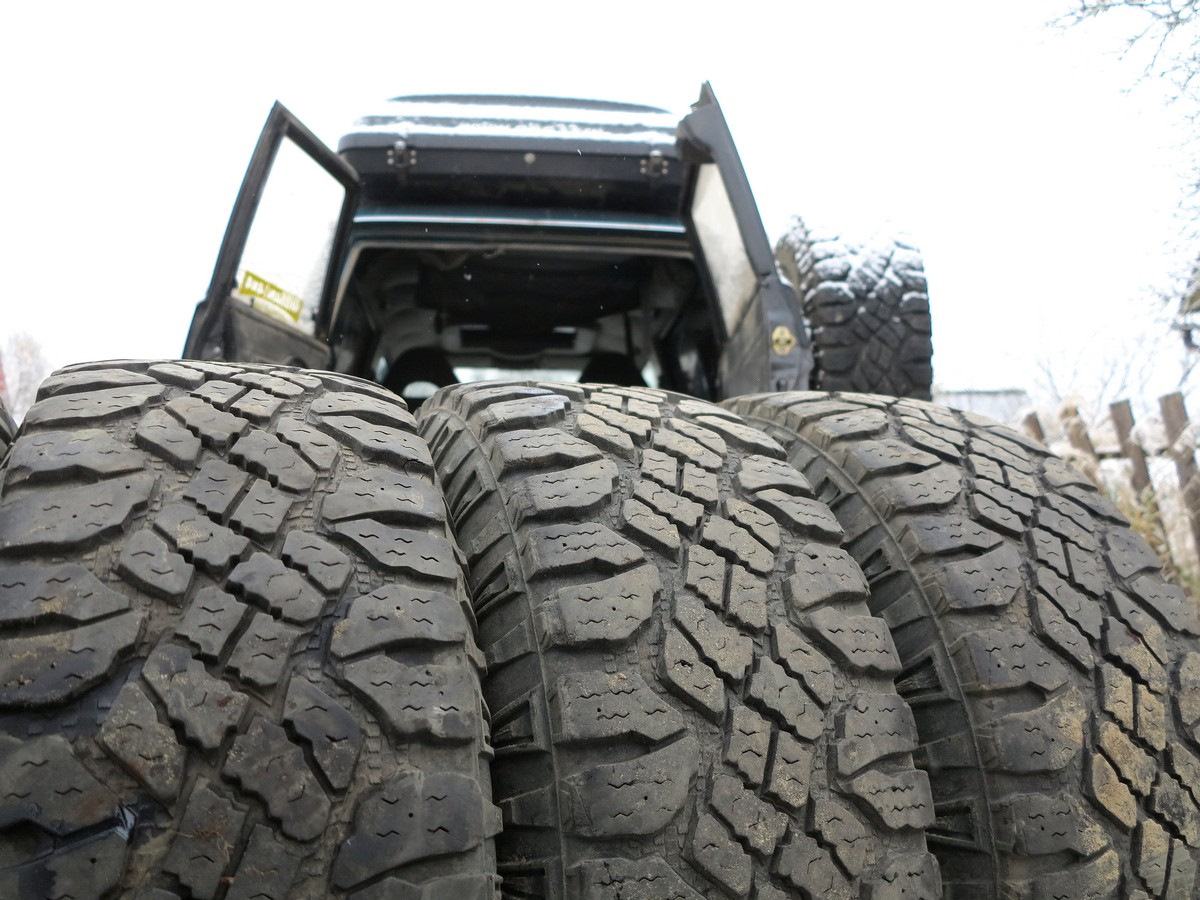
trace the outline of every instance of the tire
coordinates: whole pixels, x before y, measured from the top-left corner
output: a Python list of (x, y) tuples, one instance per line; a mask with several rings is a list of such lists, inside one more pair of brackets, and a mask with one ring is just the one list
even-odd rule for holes
[(497, 890), (493, 840), (500, 821), (492, 804), (477, 650), (459, 554), (450, 536), (427, 449), (403, 405), (376, 386), (341, 376), (259, 366), (167, 362), (84, 365), (59, 372), (44, 383), (11, 451), (0, 496), (0, 824), (0, 895), (7, 897), (270, 898), (344, 897), (486, 900)]
[(496, 847), (505, 888), (512, 897), (588, 898), (822, 897), (914, 900), (938, 895), (936, 868), (920, 830), (930, 819), (927, 778), (912, 767), (913, 724), (891, 681), (898, 664), (883, 623), (866, 614), (866, 582), (837, 544), (841, 532), (824, 506), (809, 499), (806, 484), (779, 460), (782, 448), (717, 407), (646, 388), (505, 385), (453, 387), (432, 396), (419, 413), (466, 557), (489, 670), (484, 695), (494, 717), (494, 791), (506, 825)]
[(2, 397), (0, 397), (0, 463), (2, 463), (7, 451), (15, 437), (17, 429), (17, 425), (5, 405)]
[(791, 229), (776, 246), (776, 260), (798, 292), (812, 336), (815, 363), (810, 386), (817, 390), (862, 392), (930, 400), (932, 386), (932, 357), (931, 322), (926, 279), (921, 255), (909, 239), (879, 232), (859, 243), (837, 233), (810, 231), (801, 219), (795, 217)]
[(914, 711), (922, 746), (916, 759), (931, 775), (938, 820), (928, 833), (949, 897), (1192, 898), (1195, 890), (1200, 832), (1200, 639), (1197, 605), (1162, 579), (1156, 556), (1088, 480), (1024, 436), (978, 417), (912, 401), (851, 395), (795, 394), (744, 398), (728, 405), (788, 446), (789, 458), (810, 479), (848, 534), (848, 548), (872, 584), (871, 610), (888, 621), (905, 668), (896, 683)]

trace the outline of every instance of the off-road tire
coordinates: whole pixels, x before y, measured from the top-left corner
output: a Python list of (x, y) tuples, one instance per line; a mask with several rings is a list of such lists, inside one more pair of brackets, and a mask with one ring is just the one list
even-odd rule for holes
[(491, 900), (496, 890), (493, 836), (500, 818), (490, 799), (488, 747), (468, 594), (428, 452), (409, 413), (388, 393), (358, 379), (279, 368), (167, 362), (84, 365), (50, 376), (28, 414), (3, 472), (0, 524), (0, 897), (135, 897), (147, 900), (338, 897)]
[(776, 261), (797, 290), (812, 334), (814, 365), (810, 386), (817, 390), (863, 392), (930, 400), (932, 384), (932, 341), (928, 292), (921, 254), (909, 239), (881, 231), (860, 242), (838, 232), (811, 231), (798, 217), (776, 247)]
[(1195, 896), (1200, 829), (1200, 625), (1196, 603), (1162, 579), (1156, 555), (1086, 478), (1018, 433), (977, 417), (918, 402), (850, 395), (792, 394), (739, 399), (728, 405), (780, 441), (845, 527), (848, 548), (872, 583), (871, 609), (888, 621), (905, 669), (896, 682), (915, 714), (922, 745), (916, 760), (930, 772), (938, 819), (928, 832), (950, 898), (1189, 898)]
[(866, 613), (866, 581), (838, 545), (841, 530), (773, 441), (718, 407), (645, 388), (507, 385), (446, 388), (422, 405), (420, 416), (469, 568), (488, 672), (484, 690), (494, 723), (493, 791), (505, 819), (497, 850), (507, 895), (596, 900), (719, 897), (777, 900), (790, 897), (914, 900), (938, 895), (938, 872), (920, 831), (931, 819), (929, 786), (911, 764), (914, 722), (892, 686), (898, 662), (884, 623)]

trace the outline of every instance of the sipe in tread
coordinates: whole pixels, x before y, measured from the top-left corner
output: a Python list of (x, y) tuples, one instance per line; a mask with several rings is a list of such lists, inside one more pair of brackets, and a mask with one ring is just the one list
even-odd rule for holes
[(985, 419), (914, 401), (865, 396), (809, 393), (742, 398), (727, 404), (779, 440), (847, 531), (849, 549), (872, 583), (871, 608), (888, 622), (904, 667), (896, 683), (914, 711), (920, 744), (916, 759), (931, 775), (937, 817), (927, 836), (939, 860), (948, 898), (1185, 898), (1195, 896), (1200, 848), (1200, 622), (1196, 604), (1162, 578), (1156, 556), (1089, 481), (1025, 437)]
[(838, 545), (842, 530), (774, 441), (717, 407), (655, 390), (584, 386), (502, 384), (446, 388), (421, 405), (420, 415), (460, 544), (466, 553), (488, 673), (484, 690), (494, 723), (493, 789), (505, 823), (496, 847), (506, 896), (566, 898), (855, 898), (914, 900), (939, 896), (936, 865), (924, 846), (923, 827), (931, 821), (929, 784), (913, 766), (914, 721), (892, 685), (899, 663), (883, 622), (869, 616), (863, 575)]
[(38, 898), (135, 896), (163, 900), (393, 896), (490, 900), (498, 890), (493, 840), (500, 818), (491, 801), (488, 737), (480, 690), (480, 666), (466, 584), (424, 443), (402, 403), (355, 379), (288, 369), (193, 362), (91, 364), (64, 370), (47, 379), (7, 457), (0, 500), (0, 897)]
[(833, 391), (856, 391), (929, 400), (932, 387), (932, 342), (928, 291), (921, 254), (910, 240), (881, 232), (859, 243), (836, 233), (812, 231), (797, 217), (776, 248), (776, 261), (797, 290), (812, 335), (815, 365), (811, 381), (814, 389)]

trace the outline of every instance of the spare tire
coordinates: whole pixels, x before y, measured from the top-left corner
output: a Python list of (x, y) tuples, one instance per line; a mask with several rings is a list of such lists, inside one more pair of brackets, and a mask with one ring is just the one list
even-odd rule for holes
[(490, 900), (497, 888), (493, 841), (499, 818), (492, 806), (477, 651), (464, 579), (426, 447), (409, 414), (393, 396), (359, 379), (278, 368), (166, 362), (85, 364), (46, 379), (7, 460), (0, 503), (0, 839), (0, 893), (8, 897), (277, 898), (406, 896)]
[(867, 615), (863, 576), (838, 545), (840, 528), (803, 479), (783, 461), (780, 446), (719, 407), (646, 388), (501, 384), (453, 387), (433, 395), (419, 411), (470, 573), (488, 671), (484, 693), (493, 718), (495, 796), (505, 821), (496, 849), (506, 890), (519, 897), (582, 898), (816, 897), (915, 900), (939, 895), (936, 869), (921, 830), (931, 820), (927, 779), (912, 767), (913, 722), (891, 683), (898, 662), (884, 623)]
[(888, 622), (904, 665), (897, 687), (913, 707), (921, 742), (917, 760), (930, 774), (938, 816), (927, 835), (941, 866), (948, 897), (1193, 898), (1200, 852), (1200, 617), (1195, 603), (1161, 577), (1157, 557), (1088, 479), (1020, 434), (979, 417), (913, 401), (851, 395), (793, 394), (741, 398), (728, 405), (787, 446), (790, 460), (807, 475), (847, 532), (849, 549), (872, 583), (871, 608)]
[(775, 247), (778, 264), (799, 295), (812, 336), (814, 364), (811, 386), (818, 390), (862, 392), (929, 400), (932, 388), (932, 342), (928, 291), (921, 255), (910, 239), (881, 230), (859, 241), (842, 232), (810, 230), (800, 218), (795, 218), (789, 231)]

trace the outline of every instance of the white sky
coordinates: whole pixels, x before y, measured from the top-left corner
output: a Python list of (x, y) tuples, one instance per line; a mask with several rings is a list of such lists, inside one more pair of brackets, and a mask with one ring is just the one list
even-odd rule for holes
[(6, 10), (0, 25), (0, 75), (4, 109), (0, 159), (0, 235), (7, 278), (0, 308), (0, 348), (15, 331), (33, 334), (54, 364), (113, 357), (174, 357), (180, 352), (194, 304), (203, 294), (237, 188), (269, 105), (278, 97), (329, 143), (377, 100), (400, 93), (451, 92), (537, 93), (628, 100), (683, 110), (710, 79), (732, 127), (772, 240), (793, 213), (867, 229), (886, 216), (913, 234), (925, 251), (933, 305), (936, 382), (950, 389), (1017, 387), (1043, 394), (1048, 361), (1061, 391), (1073, 380), (1085, 397), (1117, 361), (1146, 358), (1154, 375), (1150, 391), (1169, 390), (1179, 371), (1179, 339), (1170, 335), (1149, 350), (1143, 335), (1159, 308), (1148, 288), (1167, 286), (1180, 258), (1163, 250), (1179, 230), (1173, 216), (1190, 162), (1179, 148), (1183, 134), (1151, 85), (1125, 94), (1138, 70), (1116, 59), (1113, 28), (1056, 32), (1043, 25), (1063, 5), (1034, 0), (991, 2), (745, 2), (702, 7), (698, 4), (596, 3), (241, 3), (159, 3), (23, 3)]

